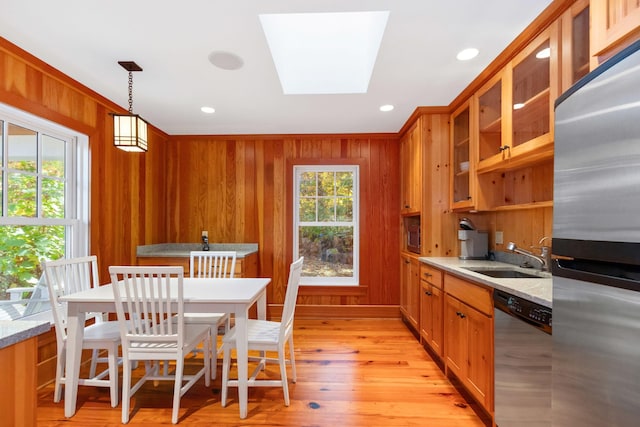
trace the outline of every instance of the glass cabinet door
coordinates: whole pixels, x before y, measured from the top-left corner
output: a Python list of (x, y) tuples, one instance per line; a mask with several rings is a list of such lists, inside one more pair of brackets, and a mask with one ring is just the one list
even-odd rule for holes
[(502, 135), (502, 80), (501, 78), (491, 84), (487, 90), (479, 94), (478, 102), (479, 126), (479, 142), (478, 147), (479, 160), (481, 161), (498, 154), (503, 150)]
[(562, 42), (561, 49), (562, 58), (561, 63), (561, 73), (562, 83), (561, 92), (566, 91), (581, 78), (589, 72), (591, 64), (590, 49), (590, 13), (589, 0), (578, 0), (561, 16), (561, 28), (562, 34), (560, 38)]
[(589, 46), (589, 7), (587, 6), (572, 19), (572, 60), (571, 64), (572, 76), (572, 83), (575, 83), (589, 72), (589, 63), (590, 59)]
[(452, 181), (452, 196), (453, 208), (462, 207), (471, 203), (470, 178), (471, 161), (470, 150), (470, 115), (468, 104), (461, 112), (454, 113), (452, 135), (452, 168), (453, 172)]
[(513, 148), (550, 132), (550, 107), (551, 103), (550, 94), (550, 62), (551, 51), (550, 42), (548, 38), (535, 47), (527, 57), (513, 67), (512, 84), (512, 138), (511, 147)]

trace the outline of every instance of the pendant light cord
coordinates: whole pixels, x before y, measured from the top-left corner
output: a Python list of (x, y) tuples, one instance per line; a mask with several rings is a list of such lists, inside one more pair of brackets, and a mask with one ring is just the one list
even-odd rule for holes
[(133, 76), (133, 75), (132, 71), (129, 71), (128, 84), (128, 91), (129, 99), (128, 97), (129, 109), (129, 113), (133, 115), (133, 111), (132, 107), (133, 103), (132, 96)]

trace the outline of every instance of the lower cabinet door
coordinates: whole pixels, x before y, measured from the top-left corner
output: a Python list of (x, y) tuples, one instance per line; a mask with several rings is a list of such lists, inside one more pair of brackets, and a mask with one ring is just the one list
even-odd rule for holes
[(447, 370), (451, 370), (460, 380), (464, 380), (466, 373), (467, 340), (466, 325), (465, 319), (461, 315), (461, 307), (462, 303), (449, 295), (445, 295), (444, 311), (445, 331), (445, 352), (446, 366)]

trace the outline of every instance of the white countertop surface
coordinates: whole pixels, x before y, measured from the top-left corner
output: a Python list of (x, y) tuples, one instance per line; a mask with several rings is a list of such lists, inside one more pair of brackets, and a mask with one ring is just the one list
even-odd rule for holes
[[(419, 257), (420, 261), (470, 281), (476, 282), (493, 288), (501, 290), (542, 305), (552, 309), (552, 276), (550, 273), (542, 272), (528, 268), (523, 268), (502, 262), (481, 260), (461, 260), (456, 257)], [(495, 278), (465, 269), (469, 267), (478, 267), (496, 269), (507, 268), (514, 269), (527, 273), (540, 274), (545, 277), (533, 278)]]
[(5, 321), (0, 321), (0, 348), (4, 348), (49, 331), (51, 327), (49, 321), (32, 321), (10, 320)]

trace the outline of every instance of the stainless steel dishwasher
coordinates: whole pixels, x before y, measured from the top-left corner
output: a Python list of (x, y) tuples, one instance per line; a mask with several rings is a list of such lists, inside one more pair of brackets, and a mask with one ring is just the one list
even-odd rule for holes
[(494, 336), (495, 398), (495, 422), (500, 427), (534, 427), (551, 426), (552, 356), (551, 309), (495, 288), (494, 293), (494, 318), (495, 332)]

